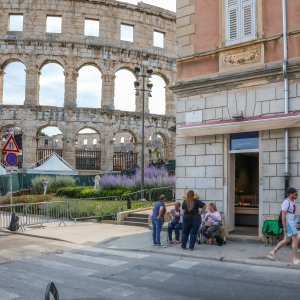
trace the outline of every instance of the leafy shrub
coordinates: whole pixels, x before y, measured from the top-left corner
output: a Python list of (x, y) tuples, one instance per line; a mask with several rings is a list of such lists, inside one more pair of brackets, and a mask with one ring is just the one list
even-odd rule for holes
[[(51, 195), (23, 195), (21, 196), (13, 196), (13, 204), (24, 203), (30, 203), (45, 202), (61, 200), (62, 199), (53, 198), (53, 196)], [(10, 204), (10, 198), (9, 194), (8, 194), (1, 198), (2, 199), (1, 204)]]
[[(101, 178), (100, 185), (103, 188), (117, 188), (115, 187), (130, 189), (135, 191), (140, 190), (141, 180), (141, 170), (137, 170), (137, 171), (134, 175), (130, 177), (123, 175), (105, 175)], [(171, 186), (175, 186), (175, 176), (169, 175), (168, 171), (164, 168), (149, 167), (144, 169), (144, 183), (145, 189), (149, 189), (158, 187)]]
[(57, 196), (62, 197), (60, 196), (64, 196), (68, 198), (97, 198), (115, 196), (121, 196), (126, 192), (128, 192), (128, 189), (121, 188), (111, 189), (98, 189), (83, 187), (65, 187), (57, 190), (56, 195)]
[(38, 194), (43, 193), (42, 181), (44, 180), (48, 183), (47, 186), (48, 186), (47, 190), (49, 193), (53, 193), (57, 191), (59, 188), (69, 186), (75, 186), (75, 181), (73, 177), (69, 176), (37, 176), (32, 179), (32, 186), (34, 193)]

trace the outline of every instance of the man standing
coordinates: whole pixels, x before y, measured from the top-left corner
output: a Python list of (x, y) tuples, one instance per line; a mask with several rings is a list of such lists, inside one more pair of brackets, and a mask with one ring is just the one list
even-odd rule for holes
[(287, 198), (283, 201), (282, 206), (282, 220), (284, 235), (284, 239), (278, 243), (274, 249), (269, 253), (267, 257), (272, 260), (275, 260), (277, 251), (287, 244), (292, 239), (293, 260), (293, 264), (298, 265), (300, 262), (297, 251), (298, 245), (298, 241), (296, 224), (295, 219), (296, 206), (295, 201), (298, 195), (296, 188), (288, 188), (287, 193)]

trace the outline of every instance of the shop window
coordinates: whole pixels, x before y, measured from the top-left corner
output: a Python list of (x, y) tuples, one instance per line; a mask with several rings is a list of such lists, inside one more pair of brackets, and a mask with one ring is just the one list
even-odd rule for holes
[(9, 31), (23, 31), (23, 15), (17, 15), (11, 14), (9, 17)]
[(133, 32), (134, 26), (131, 25), (121, 24), (121, 40), (131, 42), (133, 42)]
[(246, 133), (236, 133), (230, 134), (230, 150), (233, 151), (238, 151), (253, 150), (257, 150), (259, 149), (259, 145), (258, 132), (248, 132)]
[(153, 45), (156, 47), (164, 48), (164, 33), (156, 31), (154, 31), (153, 36)]
[(88, 141), (85, 137), (83, 140), (83, 145), (87, 145), (88, 143)]
[(95, 137), (93, 140), (93, 145), (96, 145), (97, 143), (97, 139)]
[(227, 45), (244, 42), (250, 40), (255, 39), (256, 35), (256, 0), (225, 0), (226, 4), (225, 8), (226, 10), (225, 14), (226, 16), (226, 43)]
[(46, 32), (49, 33), (61, 33), (62, 25), (62, 17), (60, 16), (47, 16), (46, 25)]

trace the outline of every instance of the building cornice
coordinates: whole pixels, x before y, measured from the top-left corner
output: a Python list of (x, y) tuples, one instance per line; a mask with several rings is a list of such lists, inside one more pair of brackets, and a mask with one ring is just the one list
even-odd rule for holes
[[(255, 45), (255, 44), (266, 43), (272, 41), (281, 39), (284, 36), (281, 34), (269, 37), (265, 37), (250, 41), (246, 42), (223, 47), (201, 52), (195, 54), (182, 57), (179, 57), (177, 61), (179, 63), (183, 63), (194, 60), (199, 58), (208, 56), (218, 54), (225, 51), (228, 51), (245, 47)], [(300, 30), (296, 30), (291, 32), (290, 33), (289, 31), (288, 36), (298, 35), (300, 34)]]
[[(216, 92), (240, 87), (245, 86), (245, 82), (249, 81), (258, 80), (267, 80), (269, 83), (276, 82), (283, 80), (282, 69), (282, 64), (280, 63), (269, 65), (265, 65), (259, 69), (252, 70), (248, 70), (237, 72), (232, 72), (224, 74), (218, 74), (217, 76), (209, 77), (187, 81), (178, 82), (170, 89), (178, 96), (183, 96), (188, 93), (193, 94)], [(300, 59), (289, 62), (288, 72), (290, 79), (294, 79), (299, 77), (300, 71)]]

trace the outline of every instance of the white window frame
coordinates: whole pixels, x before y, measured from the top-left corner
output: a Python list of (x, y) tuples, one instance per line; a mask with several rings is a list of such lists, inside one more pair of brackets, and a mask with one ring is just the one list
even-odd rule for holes
[[(99, 37), (100, 31), (100, 24), (99, 20), (93, 19), (85, 18), (84, 29), (84, 35), (86, 36)], [(88, 28), (93, 22), (96, 27), (97, 25), (97, 33), (95, 34), (90, 34), (92, 33), (88, 30), (87, 26)]]
[[(245, 42), (256, 39), (257, 35), (257, 15), (256, 11), (257, 5), (257, 0), (225, 0), (225, 40), (226, 38), (225, 45), (231, 45)], [(251, 25), (250, 23), (252, 34), (246, 36), (244, 32), (245, 28), (244, 15), (245, 17), (244, 11), (245, 7), (248, 7), (251, 6)], [(237, 22), (236, 24), (237, 38), (231, 38), (230, 24), (230, 12), (234, 12), (232, 11), (236, 10), (236, 18)]]
[[(153, 33), (153, 46), (156, 47), (160, 48), (164, 48), (165, 44), (165, 33), (163, 32), (159, 32), (161, 31), (154, 30)], [(160, 39), (162, 36), (162, 44), (160, 44)]]
[[(122, 23), (120, 27), (120, 40), (122, 41), (133, 42), (134, 40), (134, 25), (133, 25)], [(127, 27), (127, 29), (131, 28), (132, 30), (132, 37), (131, 35), (130, 39), (126, 37), (126, 35), (123, 31), (124, 29), (125, 31)]]
[[(23, 14), (9, 14), (9, 31), (23, 32), (21, 31), (23, 31), (24, 23), (24, 18)], [(20, 28), (14, 24), (13, 18), (19, 18), (22, 17), (22, 26)]]
[[(46, 18), (46, 33), (53, 34), (61, 34), (62, 32), (62, 16), (57, 15), (47, 15)], [(56, 18), (56, 21), (59, 21), (59, 30), (55, 30), (51, 31), (51, 24)]]

